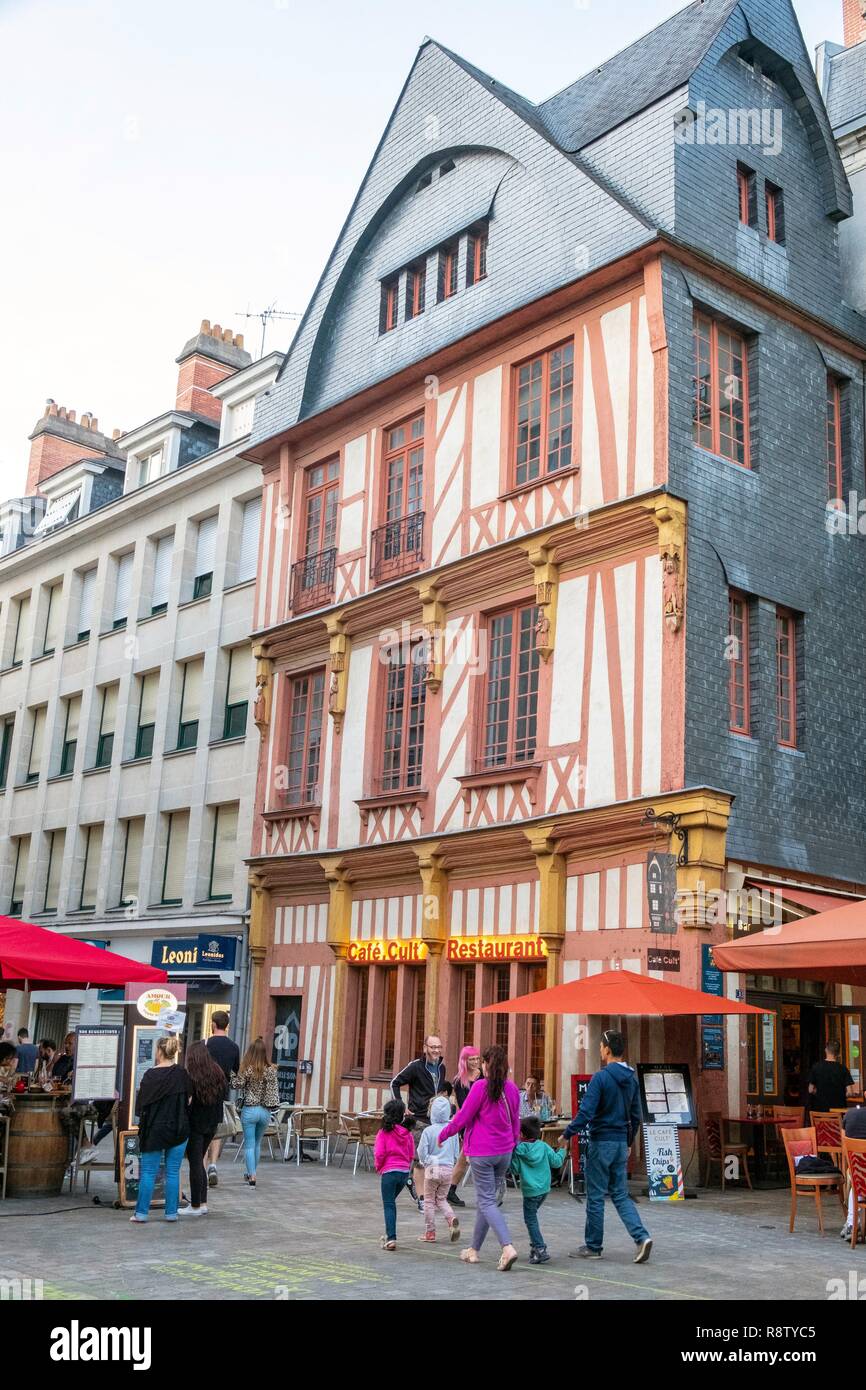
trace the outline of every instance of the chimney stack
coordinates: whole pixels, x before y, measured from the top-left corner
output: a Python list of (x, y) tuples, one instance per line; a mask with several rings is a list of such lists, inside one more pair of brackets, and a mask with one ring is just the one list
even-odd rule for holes
[(851, 47), (866, 40), (866, 0), (843, 0), (843, 11), (844, 43), (846, 47)]
[(86, 411), (78, 422), (74, 411), (48, 398), (42, 415), (30, 436), (31, 448), (26, 485), (27, 495), (38, 493), (43, 482), (79, 459), (86, 457), (124, 459), (115, 444), (99, 432), (97, 418)]
[(198, 334), (187, 342), (177, 360), (179, 367), (176, 397), (176, 409), (208, 418), (218, 424), (221, 418), (222, 403), (210, 393), (210, 388), (241, 368), (250, 364), (252, 359), (243, 347), (243, 337), (206, 319), (202, 319)]

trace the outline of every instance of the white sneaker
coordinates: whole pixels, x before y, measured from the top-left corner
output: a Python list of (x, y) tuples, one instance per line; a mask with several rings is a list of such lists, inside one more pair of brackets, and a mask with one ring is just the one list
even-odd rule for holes
[(191, 1206), (184, 1208), (179, 1208), (179, 1215), (183, 1217), (196, 1217), (208, 1215), (208, 1209), (205, 1204), (199, 1208), (194, 1208)]
[(89, 1163), (96, 1157), (97, 1151), (95, 1146), (89, 1146), (79, 1154), (77, 1161), (79, 1167)]
[(840, 1237), (841, 1239), (850, 1241), (852, 1232), (852, 1227), (849, 1225), (844, 1225), (840, 1232)]

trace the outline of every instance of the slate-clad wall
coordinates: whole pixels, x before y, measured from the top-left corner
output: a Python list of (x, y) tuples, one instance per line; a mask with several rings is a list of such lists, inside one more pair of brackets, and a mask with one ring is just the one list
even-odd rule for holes
[[(689, 503), (686, 688), (686, 784), (710, 784), (736, 795), (727, 845), (730, 857), (866, 881), (866, 643), (863, 639), (866, 604), (866, 536), (829, 534), (826, 524), (825, 389), (827, 368), (851, 377), (850, 482), (863, 497), (863, 377), (857, 362), (819, 346), (812, 336), (690, 272), (688, 278), (669, 260), (664, 271), (665, 312), (670, 351), (670, 489)], [(755, 423), (753, 469), (746, 470), (695, 447), (691, 438), (694, 298), (751, 330)], [(786, 606), (803, 615), (801, 741), (797, 751), (777, 746), (775, 720), (775, 604)], [(753, 738), (729, 733), (728, 664), (725, 658), (728, 585), (754, 596), (752, 665)]]

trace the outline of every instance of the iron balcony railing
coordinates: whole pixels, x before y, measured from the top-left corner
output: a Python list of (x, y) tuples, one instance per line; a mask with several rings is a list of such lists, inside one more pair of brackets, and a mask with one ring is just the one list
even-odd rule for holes
[(337, 553), (336, 546), (327, 550), (308, 556), (294, 564), (292, 568), (292, 578), (291, 601), (293, 611), (297, 613), (325, 605), (333, 599), (336, 559)]
[(374, 583), (381, 584), (420, 567), (423, 560), (424, 512), (413, 512), (395, 520), (387, 522), (372, 533), (371, 544), (371, 576)]

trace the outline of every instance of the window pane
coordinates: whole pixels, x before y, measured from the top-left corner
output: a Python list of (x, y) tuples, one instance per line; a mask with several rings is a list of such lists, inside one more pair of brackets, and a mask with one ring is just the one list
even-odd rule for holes
[(188, 819), (188, 812), (176, 812), (168, 816), (168, 831), (162, 899), (163, 902), (182, 902), (187, 843)]
[(99, 881), (103, 828), (101, 824), (88, 826), (85, 831), (85, 858), (80, 905), (82, 909), (95, 908)]
[(144, 829), (144, 818), (136, 818), (126, 821), (126, 833), (121, 890), (121, 903), (128, 904), (140, 898), (140, 881), (141, 859)]
[(216, 808), (214, 828), (213, 861), (210, 888), (210, 898), (231, 898), (233, 893), (237, 840), (238, 805), (225, 805)]

